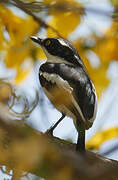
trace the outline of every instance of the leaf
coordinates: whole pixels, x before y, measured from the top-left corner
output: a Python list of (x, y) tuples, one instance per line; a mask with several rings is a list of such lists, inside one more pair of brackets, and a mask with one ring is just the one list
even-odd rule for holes
[[(67, 38), (70, 33), (72, 33), (79, 24), (80, 22), (80, 17), (77, 15), (71, 12), (67, 12), (65, 13), (55, 13), (55, 16), (54, 14), (52, 18), (49, 22), (49, 25), (56, 29), (63, 37)], [(53, 29), (48, 29), (47, 32), (47, 36), (51, 37), (51, 36), (53, 37), (58, 35), (51, 30)]]
[(26, 78), (30, 71), (30, 67), (28, 70), (28, 68), (23, 70), (19, 68), (17, 68), (17, 73), (16, 77), (14, 81), (14, 85), (15, 83), (16, 85), (20, 83)]
[[(29, 38), (32, 34), (36, 33), (39, 27), (39, 26), (33, 19), (33, 18), (27, 15), (22, 18), (18, 16), (17, 16), (9, 9), (1, 5), (0, 6), (0, 26), (1, 24), (0, 31), (0, 40), (1, 42), (0, 47), (1, 51), (4, 47), (4, 51), (6, 51), (5, 55), (4, 60), (5, 63), (8, 68), (14, 68), (17, 72), (17, 76), (15, 82), (18, 83), (18, 81), (20, 82), (27, 76), (30, 71), (30, 69), (29, 67), (22, 70), (23, 71), (20, 70), (22, 65), (25, 60), (31, 56), (31, 52), (32, 44)], [(4, 34), (4, 31), (6, 31), (5, 33), (8, 33), (9, 38), (7, 39), (5, 39)]]
[(34, 21), (32, 17), (26, 16), (23, 18), (17, 16), (10, 10), (6, 8), (1, 5), (0, 6), (0, 19), (3, 25), (6, 29), (10, 37), (9, 45), (10, 43), (10, 45), (14, 45), (14, 43), (17, 47), (18, 44), (23, 42), (24, 40), (24, 38), (28, 37), (37, 31), (38, 27), (39, 27), (37, 23)]
[(86, 67), (91, 79), (95, 86), (97, 94), (98, 99), (99, 99), (101, 95), (105, 90), (108, 86), (110, 81), (107, 77), (106, 73), (107, 75), (107, 72), (108, 66), (102, 65), (100, 67), (96, 69), (94, 68), (92, 68)]
[(100, 146), (105, 142), (114, 138), (117, 138), (118, 136), (118, 127), (113, 127), (111, 128), (97, 132), (91, 139), (87, 141), (86, 146), (88, 149), (94, 149), (99, 150)]
[(116, 22), (114, 22), (106, 32), (105, 32), (103, 37), (102, 38), (98, 38), (94, 50), (98, 55), (101, 61), (104, 62), (109, 63), (113, 60), (118, 60), (117, 46), (118, 42), (118, 23)]
[(0, 21), (0, 50), (4, 50), (5, 49), (5, 45), (3, 33), (2, 27), (2, 23)]
[[(80, 4), (75, 2), (74, 0), (72, 1), (68, 0), (62, 1), (61, 1), (58, 0), (54, 2), (48, 5), (50, 6), (49, 14), (52, 16), (51, 20), (49, 20), (49, 25), (56, 29), (64, 38), (67, 38), (70, 33), (72, 33), (77, 27), (80, 23), (80, 14), (76, 11), (72, 10), (74, 11), (67, 10), (69, 9), (76, 8), (81, 5)], [(47, 32), (47, 36), (52, 37), (57, 36), (57, 35), (52, 29), (48, 28)], [(65, 10), (62, 8), (65, 7)], [(47, 1), (45, 1), (46, 3), (47, 3)], [(49, 2), (48, 0), (48, 4)], [(59, 10), (58, 8), (59, 6)]]
[(27, 49), (23, 49), (21, 45), (21, 50), (20, 48), (18, 49), (14, 47), (15, 48), (8, 48), (6, 55), (4, 60), (7, 67), (10, 68), (16, 68), (17, 70), (17, 67), (21, 67), (20, 66), (23, 62), (29, 55), (29, 50)]
[(109, 1), (113, 4), (111, 5), (117, 6), (118, 4), (118, 0), (111, 0)]
[(40, 59), (41, 60), (46, 58), (46, 57), (43, 51), (39, 46), (36, 50), (36, 59)]

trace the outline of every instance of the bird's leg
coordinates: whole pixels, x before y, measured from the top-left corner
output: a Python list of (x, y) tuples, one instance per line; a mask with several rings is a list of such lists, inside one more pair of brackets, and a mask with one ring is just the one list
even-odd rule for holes
[(53, 132), (54, 130), (58, 125), (65, 117), (65, 115), (63, 113), (61, 117), (49, 130), (48, 129), (46, 133), (52, 135), (53, 135)]
[(85, 129), (83, 125), (84, 124), (79, 121), (79, 124), (77, 121), (78, 138), (76, 147), (76, 151), (81, 152), (85, 152)]

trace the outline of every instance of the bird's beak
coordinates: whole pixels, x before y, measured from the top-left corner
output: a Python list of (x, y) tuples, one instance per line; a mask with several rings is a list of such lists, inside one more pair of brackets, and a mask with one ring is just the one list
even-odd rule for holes
[(31, 36), (30, 39), (36, 43), (38, 43), (40, 46), (41, 44), (42, 39), (38, 37), (34, 36)]

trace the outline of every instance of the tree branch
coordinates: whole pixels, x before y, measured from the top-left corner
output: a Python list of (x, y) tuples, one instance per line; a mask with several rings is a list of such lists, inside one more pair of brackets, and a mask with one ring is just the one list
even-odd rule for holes
[(26, 2), (25, 4), (24, 2), (19, 0), (15, 0), (9, 1), (10, 0), (6, 0), (3, 2), (2, 0), (2, 3), (6, 3), (11, 4), (15, 6), (23, 11), (27, 14), (31, 16), (32, 16), (33, 19), (42, 27), (47, 28), (45, 29), (49, 28), (53, 30), (53, 32), (55, 32), (59, 37), (64, 38), (57, 30), (45, 22), (39, 17), (34, 14), (29, 8), (28, 9), (26, 5), (25, 7)]
[[(87, 151), (84, 154), (75, 152), (75, 144), (66, 141), (49, 135), (40, 133), (22, 122), (18, 121), (14, 121), (10, 119), (5, 120), (2, 116), (0, 119), (0, 137), (2, 137), (2, 144), (0, 140), (0, 163), (7, 166), (12, 169), (16, 168), (16, 169), (29, 172), (34, 174), (48, 179), (52, 179), (62, 174), (66, 169), (68, 176), (63, 180), (73, 179), (78, 180), (76, 179), (83, 180), (85, 179), (90, 180), (98, 180), (99, 178), (104, 180), (108, 180), (113, 178), (113, 180), (117, 180), (118, 174), (118, 162), (116, 161), (105, 158), (93, 152)], [(4, 137), (1, 136), (1, 131), (4, 132)]]

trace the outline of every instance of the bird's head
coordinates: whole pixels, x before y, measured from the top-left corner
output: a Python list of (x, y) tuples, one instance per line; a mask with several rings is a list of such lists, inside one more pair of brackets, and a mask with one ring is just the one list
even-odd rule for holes
[(78, 66), (83, 66), (83, 63), (77, 51), (76, 50), (68, 41), (61, 38), (48, 38), (42, 39), (38, 37), (34, 36), (31, 36), (31, 40), (32, 40), (38, 44), (39, 44), (41, 48), (42, 48), (47, 58), (48, 63), (49, 62), (56, 63), (64, 63), (69, 65)]

